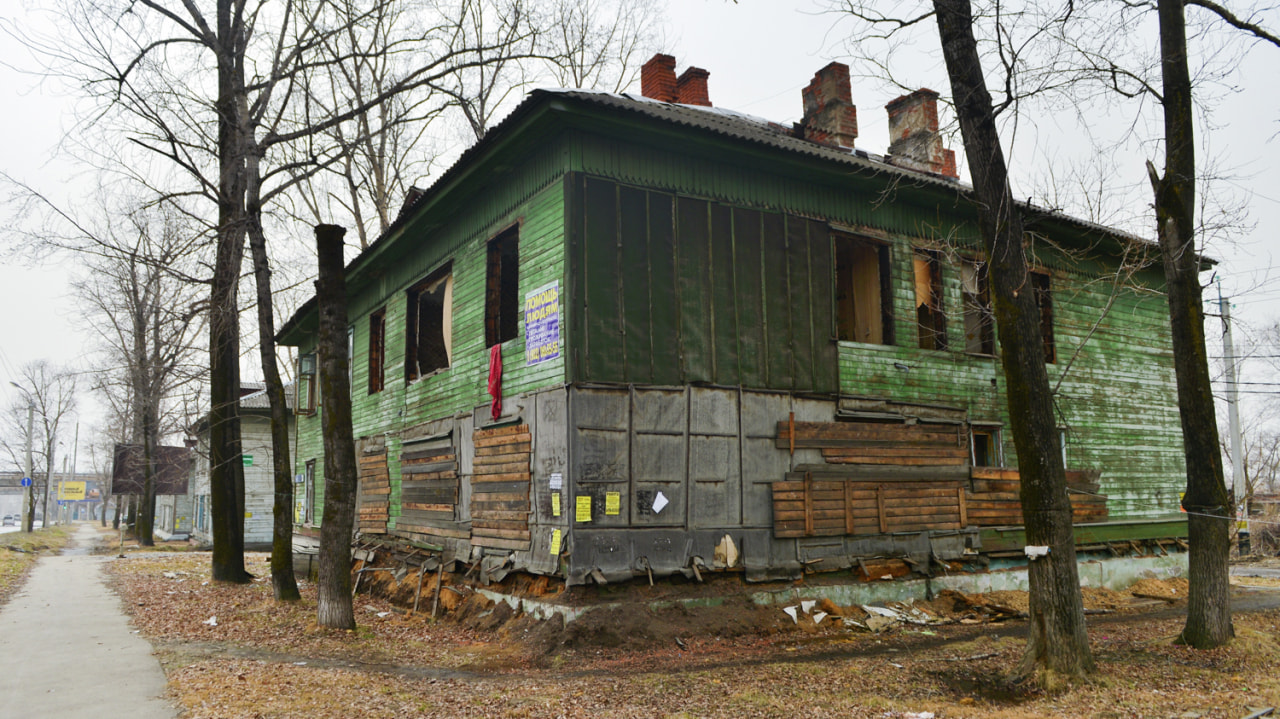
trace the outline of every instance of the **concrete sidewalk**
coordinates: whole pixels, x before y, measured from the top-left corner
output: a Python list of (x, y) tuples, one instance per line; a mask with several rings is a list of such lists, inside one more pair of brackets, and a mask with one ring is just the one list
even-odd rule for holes
[(23, 589), (0, 612), (0, 716), (101, 719), (112, 716), (128, 716), (132, 719), (173, 719), (177, 714), (162, 697), (167, 682), (149, 643), (133, 632), (117, 598), (105, 585), (101, 566), (112, 559), (86, 554), (98, 532), (90, 525), (81, 523), (71, 547), (60, 556), (40, 558)]

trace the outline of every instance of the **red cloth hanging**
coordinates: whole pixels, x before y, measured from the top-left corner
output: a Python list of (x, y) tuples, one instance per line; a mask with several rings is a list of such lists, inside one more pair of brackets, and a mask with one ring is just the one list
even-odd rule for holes
[(500, 344), (495, 344), (490, 349), (490, 364), (488, 382), (488, 392), (493, 398), (491, 410), (492, 419), (497, 420), (501, 416), (502, 406), (502, 357)]

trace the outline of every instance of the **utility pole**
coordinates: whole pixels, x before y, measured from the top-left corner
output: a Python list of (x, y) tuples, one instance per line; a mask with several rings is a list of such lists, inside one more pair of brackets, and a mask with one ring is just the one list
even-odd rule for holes
[(1226, 372), (1228, 416), (1232, 463), (1232, 488), (1239, 532), (1238, 536), (1239, 546), (1243, 554), (1248, 552), (1249, 542), (1247, 494), (1241, 431), (1238, 407), (1238, 382), (1236, 362), (1233, 346), (1230, 316), (1230, 304), (1227, 298), (1223, 298), (1219, 282), (1219, 307), (1223, 324), (1224, 359)]
[(25, 451), (27, 484), (24, 488), (24, 514), (23, 523), (24, 531), (28, 533), (33, 532), (34, 510), (34, 502), (32, 441), (34, 420), (34, 404), (28, 394), (28, 414)]

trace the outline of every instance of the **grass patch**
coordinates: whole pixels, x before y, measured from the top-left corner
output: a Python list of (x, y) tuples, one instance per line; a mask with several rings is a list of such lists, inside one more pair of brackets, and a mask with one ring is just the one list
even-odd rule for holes
[(6, 602), (21, 586), (27, 574), (34, 565), (39, 556), (57, 553), (69, 543), (71, 534), (70, 527), (63, 525), (49, 528), (41, 528), (30, 533), (22, 532), (6, 533), (0, 541), (0, 605)]

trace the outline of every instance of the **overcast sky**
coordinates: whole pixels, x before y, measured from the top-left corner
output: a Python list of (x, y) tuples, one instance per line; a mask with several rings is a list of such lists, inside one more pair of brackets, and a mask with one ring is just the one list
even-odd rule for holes
[[(848, 26), (817, 10), (813, 2), (771, 0), (671, 0), (667, 8), (669, 21), (668, 52), (677, 58), (677, 73), (692, 64), (710, 71), (710, 96), (713, 104), (781, 122), (793, 122), (801, 116), (800, 90), (818, 69), (832, 60), (845, 60)], [(1248, 334), (1280, 318), (1280, 282), (1274, 270), (1279, 247), (1274, 231), (1280, 226), (1280, 123), (1280, 93), (1274, 92), (1275, 68), (1280, 66), (1280, 49), (1256, 47), (1242, 65), (1238, 80), (1243, 92), (1227, 97), (1215, 112), (1210, 148), (1224, 172), (1232, 173), (1239, 198), (1247, 202), (1255, 231), (1209, 248), (1210, 254), (1222, 260), (1217, 270), (1225, 292), (1233, 298), (1240, 336)], [(9, 384), (22, 364), (39, 358), (86, 367), (86, 341), (66, 286), (74, 258), (61, 258), (35, 266), (6, 259), (0, 269), (0, 403), (9, 404), (18, 394)], [(57, 146), (71, 124), (71, 100), (8, 66), (0, 66), (0, 82), (9, 110), (0, 114), (0, 128), (8, 140), (0, 165), (2, 171), (63, 201), (74, 200), (76, 188), (87, 186), (74, 167), (58, 159)], [(1059, 126), (1055, 118), (1024, 124), (1015, 164), (1030, 157), (1039, 170), (1015, 167), (1021, 197), (1031, 194), (1046, 165), (1067, 161), (1086, 144), (1072, 125)], [(884, 106), (897, 93), (874, 82), (854, 78), (853, 96), (858, 108), (859, 148), (882, 154), (888, 142)], [(948, 87), (936, 56), (936, 41), (920, 43), (903, 67), (911, 83), (947, 93)], [(1141, 152), (1116, 159), (1116, 186), (1133, 192), (1133, 205), (1140, 210), (1150, 204)], [(0, 59), (19, 67), (30, 67), (28, 56), (9, 36), (0, 34)], [(1218, 324), (1210, 325), (1210, 356), (1220, 355)], [(16, 11), (5, 6), (0, 15), (12, 20)], [(1125, 119), (1112, 117), (1098, 122), (1121, 122)], [(958, 141), (950, 145), (962, 157)], [(1258, 385), (1255, 390), (1279, 389)]]

